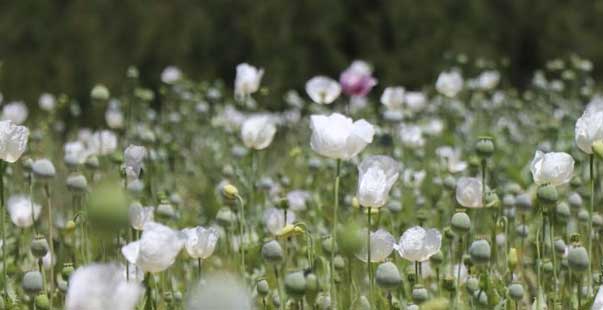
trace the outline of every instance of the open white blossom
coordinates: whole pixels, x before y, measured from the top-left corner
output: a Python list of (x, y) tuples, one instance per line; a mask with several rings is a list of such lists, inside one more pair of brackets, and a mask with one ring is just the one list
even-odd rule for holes
[(462, 90), (463, 84), (463, 79), (461, 75), (458, 71), (454, 70), (440, 73), (436, 82), (436, 89), (442, 94), (448, 97), (454, 97)]
[[(395, 244), (395, 238), (388, 232), (382, 229), (370, 233), (371, 262), (382, 262), (393, 252)], [(362, 247), (358, 253), (356, 253), (356, 257), (363, 262), (367, 262), (368, 258), (367, 244), (364, 242)], [(363, 234), (364, 236), (366, 233), (366, 229)]]
[(56, 100), (55, 96), (49, 93), (43, 93), (39, 98), (38, 103), (39, 107), (43, 110), (48, 111), (53, 111), (56, 105)]
[(27, 146), (29, 135), (29, 129), (24, 126), (15, 125), (12, 121), (0, 121), (0, 160), (7, 161), (5, 162), (13, 163), (17, 161), (25, 151)]
[(381, 103), (389, 109), (392, 110), (399, 110), (401, 109), (405, 99), (405, 89), (399, 85), (394, 87), (387, 87), (384, 91), (380, 99)]
[(145, 272), (150, 272), (154, 273), (164, 271), (172, 265), (183, 246), (183, 242), (178, 232), (164, 225), (152, 222), (148, 222), (144, 226), (142, 235), (140, 240), (132, 242), (122, 248), (122, 253), (129, 262), (135, 264)]
[(93, 264), (78, 268), (72, 275), (69, 280), (69, 286), (66, 297), (65, 306), (66, 310), (134, 310), (143, 291), (142, 286), (136, 281), (127, 281), (123, 267), (111, 264)]
[(592, 147), (595, 142), (599, 141), (603, 142), (603, 110), (586, 110), (577, 121), (575, 127), (575, 140), (578, 147), (584, 152), (592, 155), (593, 151)]
[(272, 142), (276, 132), (276, 127), (272, 118), (268, 115), (254, 115), (245, 120), (241, 127), (241, 137), (246, 147), (258, 150), (267, 148)]
[(64, 146), (64, 160), (67, 164), (72, 166), (82, 164), (85, 162), (89, 154), (87, 149), (83, 142), (79, 141), (73, 141), (67, 142)]
[(34, 220), (37, 220), (40, 214), (41, 210), (41, 206), (35, 203), (28, 197), (24, 195), (14, 195), (9, 198), (7, 202), (7, 207), (11, 220), (17, 227), (24, 228), (30, 227), (33, 224)]
[(464, 207), (469, 208), (479, 208), (483, 207), (483, 202), (482, 183), (480, 179), (471, 177), (462, 177), (457, 181), (456, 190), (456, 199), (458, 203)]
[(133, 203), (129, 208), (129, 217), (130, 225), (135, 229), (140, 231), (143, 230), (145, 223), (149, 223), (154, 221), (154, 207), (144, 207), (138, 203)]
[(316, 76), (306, 82), (305, 89), (308, 95), (315, 103), (322, 104), (329, 104), (338, 98), (341, 92), (341, 88), (340, 84), (336, 81), (328, 77), (324, 76)]
[(399, 129), (399, 133), (402, 144), (407, 147), (414, 149), (423, 147), (425, 143), (425, 140), (423, 136), (423, 131), (421, 127), (416, 125), (412, 125), (402, 124)]
[(287, 195), (288, 204), (290, 209), (294, 211), (302, 211), (306, 209), (306, 206), (307, 202), (311, 197), (311, 193), (307, 191), (299, 190), (290, 191)]
[(530, 165), (534, 182), (539, 185), (548, 184), (555, 186), (561, 185), (569, 182), (573, 176), (574, 164), (574, 160), (571, 155), (563, 152), (556, 152), (544, 153), (538, 150), (535, 155)]
[(210, 228), (206, 228), (199, 226), (198, 227), (190, 228), (183, 229), (182, 231), (186, 237), (185, 242), (185, 248), (187, 252), (192, 258), (196, 258), (207, 259), (213, 254), (219, 235), (217, 230), (211, 227)]
[(442, 237), (439, 231), (435, 229), (426, 229), (419, 226), (415, 226), (405, 231), (401, 237), (397, 249), (401, 257), (412, 262), (421, 262), (428, 259), (440, 250)]
[(235, 95), (240, 98), (255, 93), (259, 88), (264, 71), (263, 69), (259, 69), (246, 63), (241, 63), (236, 67), (235, 90)]
[(24, 103), (19, 101), (15, 101), (7, 104), (3, 106), (1, 119), (4, 121), (11, 121), (18, 125), (22, 124), (27, 119), (28, 115), (28, 111), (27, 107)]
[(592, 310), (603, 310), (603, 285), (600, 285), (596, 295), (595, 298), (592, 308)]
[(290, 210), (287, 211), (286, 220), (285, 219), (285, 211), (281, 209), (273, 208), (269, 208), (264, 211), (263, 219), (267, 230), (274, 235), (278, 235), (281, 231), (286, 225), (290, 225), (294, 222), (296, 217), (294, 212)]
[(420, 111), (424, 109), (426, 105), (426, 101), (427, 101), (425, 96), (422, 92), (416, 91), (407, 91), (409, 92), (405, 92), (405, 96), (404, 100), (406, 107), (408, 107), (411, 111), (416, 112)]
[(360, 153), (367, 145), (373, 141), (373, 137), (375, 133), (373, 126), (363, 119), (355, 121), (339, 113), (334, 113), (329, 116), (319, 115), (312, 115), (310, 124), (312, 131), (311, 146), (314, 151), (329, 158), (348, 160)]
[(143, 162), (147, 155), (147, 151), (145, 147), (136, 145), (129, 145), (124, 152), (124, 163), (125, 169), (127, 176), (133, 179), (138, 179), (141, 171), (143, 167)]
[(173, 84), (180, 80), (182, 77), (182, 73), (180, 69), (178, 67), (174, 66), (168, 66), (162, 71), (161, 76), (161, 81), (164, 83), (169, 84)]
[(500, 80), (500, 74), (498, 71), (494, 70), (488, 70), (490, 71), (485, 71), (480, 74), (477, 78), (477, 83), (480, 89), (485, 90), (491, 90), (495, 88), (498, 84)]
[(357, 197), (360, 204), (365, 207), (380, 208), (386, 204), (391, 188), (399, 177), (400, 165), (390, 157), (377, 155), (368, 157), (362, 161), (358, 167), (359, 178), (358, 182)]

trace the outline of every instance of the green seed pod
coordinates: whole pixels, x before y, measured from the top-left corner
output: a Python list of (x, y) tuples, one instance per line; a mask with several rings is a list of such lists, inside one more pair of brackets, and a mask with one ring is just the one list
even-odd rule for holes
[(23, 290), (29, 295), (36, 295), (42, 291), (44, 282), (42, 275), (39, 271), (30, 271), (24, 274), (22, 285)]
[(284, 281), (287, 294), (295, 298), (299, 298), (303, 296), (305, 292), (306, 288), (306, 280), (304, 275), (302, 271), (296, 271), (298, 272), (293, 272), (286, 275)]
[(100, 167), (100, 163), (97, 156), (88, 156), (85, 162), (85, 166), (89, 169), (94, 170), (98, 169)]
[(449, 175), (447, 176), (446, 176), (443, 182), (444, 185), (448, 190), (453, 191), (456, 189), (456, 180), (453, 176)]
[(363, 243), (365, 239), (359, 224), (353, 221), (351, 221), (340, 227), (341, 227), (337, 235), (338, 243), (341, 249), (341, 253), (347, 257), (351, 257), (356, 253), (363, 247)]
[(579, 221), (584, 222), (588, 222), (589, 220), (589, 214), (587, 210), (585, 209), (581, 209), (578, 213), (578, 217)]
[(561, 255), (564, 254), (566, 249), (566, 245), (563, 239), (556, 239), (554, 242), (554, 246), (557, 253)]
[(567, 256), (568, 264), (570, 268), (573, 272), (581, 273), (587, 270), (590, 263), (589, 260), (588, 254), (586, 250), (583, 246), (577, 246), (569, 249), (568, 255)]
[(463, 212), (457, 212), (452, 216), (451, 221), (451, 226), (455, 232), (460, 233), (464, 233), (468, 232), (471, 228), (471, 221), (467, 213)]
[(544, 272), (548, 274), (551, 274), (553, 271), (553, 265), (551, 261), (547, 259), (547, 260), (542, 263), (542, 267)]
[(35, 298), (35, 304), (38, 309), (46, 310), (50, 309), (50, 305), (49, 300), (46, 294), (38, 294)]
[(488, 304), (488, 297), (485, 291), (481, 290), (474, 292), (474, 297), (478, 302), (480, 304), (484, 306), (487, 306)]
[(470, 276), (472, 277), (468, 278), (465, 284), (465, 287), (467, 291), (471, 294), (472, 294), (479, 289), (479, 281), (476, 277)]
[(480, 137), (476, 143), (475, 148), (477, 155), (483, 158), (487, 158), (491, 156), (494, 153), (495, 149), (494, 143), (492, 137), (487, 137), (483, 136), (485, 137)]
[(522, 299), (524, 295), (524, 290), (523, 286), (519, 283), (513, 283), (509, 285), (508, 290), (509, 296), (513, 299), (517, 301)]
[(412, 292), (412, 296), (413, 302), (419, 305), (428, 300), (429, 296), (428, 290), (423, 286), (419, 284), (416, 284), (413, 288)]
[(275, 239), (264, 244), (261, 251), (263, 257), (267, 262), (274, 263), (278, 263), (282, 261), (283, 257), (283, 251), (281, 246)]
[(436, 265), (440, 265), (443, 261), (444, 258), (442, 253), (443, 252), (439, 251), (438, 252), (431, 256), (430, 259), (429, 259), (432, 264), (438, 266)]
[(394, 263), (390, 262), (386, 262), (380, 264), (377, 268), (375, 276), (376, 281), (379, 286), (384, 289), (394, 289), (398, 287), (402, 283), (402, 279), (398, 269)]
[(338, 255), (334, 257), (334, 265), (335, 269), (339, 270), (343, 270), (345, 267), (345, 261), (342, 256)]
[(71, 275), (74, 271), (75, 270), (74, 267), (73, 263), (67, 262), (69, 263), (65, 263), (62, 269), (61, 273), (64, 279), (69, 279)]
[(309, 292), (317, 292), (319, 288), (319, 281), (317, 276), (313, 273), (310, 273), (306, 275), (306, 290)]
[(66, 184), (68, 189), (74, 192), (82, 192), (86, 191), (87, 187), (87, 181), (84, 175), (79, 174), (77, 175), (72, 175), (67, 178)]
[(561, 221), (562, 223), (566, 223), (569, 218), (571, 217), (571, 213), (570, 208), (568, 204), (564, 202), (562, 202), (556, 205), (555, 211), (557, 216), (557, 219)]
[(559, 199), (559, 195), (557, 190), (555, 186), (548, 184), (550, 185), (544, 185), (539, 187), (537, 191), (537, 196), (540, 201), (544, 203), (555, 203)]
[(526, 193), (524, 193), (516, 196), (515, 201), (516, 206), (521, 210), (526, 211), (530, 210), (532, 207), (532, 198)]
[(472, 262), (476, 264), (484, 264), (489, 262), (491, 257), (491, 248), (489, 243), (485, 240), (477, 240), (472, 243), (469, 249), (469, 253), (471, 257)]
[(270, 292), (270, 290), (268, 282), (264, 279), (257, 281), (256, 291), (257, 289), (258, 294), (264, 297)]
[(493, 191), (488, 191), (486, 194), (485, 200), (486, 204), (485, 207), (490, 208), (498, 208), (501, 204), (500, 200), (497, 194)]
[(502, 203), (505, 208), (511, 208), (515, 206), (515, 197), (511, 194), (505, 194), (503, 197)]
[(43, 258), (48, 252), (49, 246), (47, 241), (43, 236), (39, 235), (35, 237), (30, 246), (31, 251), (33, 255), (37, 258)]

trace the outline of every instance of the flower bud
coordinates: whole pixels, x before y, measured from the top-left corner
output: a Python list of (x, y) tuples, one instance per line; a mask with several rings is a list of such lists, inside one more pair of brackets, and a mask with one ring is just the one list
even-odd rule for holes
[(538, 188), (537, 192), (537, 196), (540, 201), (544, 203), (554, 203), (558, 201), (559, 195), (557, 190), (556, 187), (550, 184), (546, 184), (548, 185), (543, 185)]
[(517, 265), (518, 261), (518, 257), (517, 250), (514, 248), (510, 248), (509, 251), (507, 260), (508, 260), (509, 269), (512, 270), (514, 270)]
[(76, 223), (72, 220), (70, 220), (65, 223), (65, 232), (69, 234), (70, 233), (74, 232), (76, 227)]
[(485, 158), (491, 157), (495, 150), (495, 148), (493, 140), (491, 137), (480, 137), (476, 143), (475, 148), (476, 152), (480, 157)]
[(37, 258), (43, 258), (48, 252), (49, 246), (47, 240), (42, 236), (39, 235), (35, 237), (30, 246), (31, 251), (33, 255)]
[(345, 267), (345, 262), (342, 256), (338, 255), (334, 257), (334, 265), (335, 269), (339, 270), (343, 270)]
[(229, 200), (236, 200), (239, 195), (238, 189), (233, 185), (231, 184), (226, 184), (223, 188), (222, 192), (225, 198)]
[(469, 231), (471, 227), (471, 221), (467, 213), (461, 211), (454, 214), (451, 220), (451, 225), (454, 231), (458, 233), (465, 233)]
[(469, 253), (471, 257), (471, 261), (476, 264), (484, 264), (489, 262), (491, 257), (491, 248), (489, 243), (485, 240), (477, 240), (472, 243), (469, 249)]
[(39, 159), (41, 160), (37, 160), (33, 163), (32, 170), (35, 176), (40, 179), (48, 179), (53, 178), (56, 174), (56, 170), (54, 166), (50, 160), (46, 159)]
[(429, 298), (429, 294), (427, 289), (423, 286), (419, 284), (418, 284), (413, 287), (412, 294), (412, 298), (413, 302), (420, 305), (424, 302)]
[(69, 279), (71, 275), (74, 271), (75, 270), (74, 267), (73, 263), (65, 263), (61, 271), (61, 273), (64, 279)]
[(468, 292), (472, 294), (479, 289), (479, 281), (476, 277), (470, 276), (466, 281), (466, 282), (465, 286)]
[(508, 288), (509, 296), (513, 299), (517, 301), (522, 299), (524, 295), (524, 289), (522, 285), (518, 283), (511, 283)]
[(303, 296), (305, 292), (306, 288), (306, 280), (304, 275), (302, 271), (298, 271), (287, 274), (284, 281), (287, 294), (295, 298), (299, 298)]
[(594, 154), (596, 154), (599, 159), (603, 159), (603, 140), (596, 140), (592, 145), (592, 149)]
[(35, 298), (35, 304), (37, 308), (37, 309), (46, 310), (50, 309), (50, 305), (48, 297), (46, 294), (38, 294)]
[(257, 287), (256, 287), (258, 294), (264, 297), (270, 292), (270, 290), (268, 282), (264, 279), (257, 281)]
[(543, 261), (542, 266), (543, 271), (548, 274), (552, 273), (553, 269), (553, 265), (551, 261), (548, 259), (547, 259)]
[(588, 268), (590, 263), (587, 251), (583, 246), (578, 246), (570, 248), (567, 256), (569, 268), (574, 272), (580, 273), (586, 271)]
[(23, 290), (29, 295), (36, 295), (43, 290), (43, 279), (42, 274), (38, 271), (30, 271), (24, 274), (22, 285)]
[(438, 252), (431, 256), (429, 260), (434, 265), (440, 265), (443, 261), (443, 255), (441, 251), (438, 251)]
[(283, 251), (281, 246), (275, 239), (264, 244), (261, 251), (263, 258), (267, 261), (273, 263), (278, 263), (282, 261), (283, 257)]
[(318, 278), (314, 273), (310, 273), (306, 275), (306, 290), (310, 292), (314, 292), (318, 291), (319, 287), (320, 287)]
[(581, 209), (578, 213), (578, 220), (582, 222), (588, 222), (589, 220), (589, 214), (587, 210), (585, 209)]
[(402, 283), (402, 279), (398, 269), (394, 263), (390, 262), (386, 262), (380, 264), (377, 268), (375, 276), (376, 281), (379, 286), (384, 289), (394, 289), (398, 287)]

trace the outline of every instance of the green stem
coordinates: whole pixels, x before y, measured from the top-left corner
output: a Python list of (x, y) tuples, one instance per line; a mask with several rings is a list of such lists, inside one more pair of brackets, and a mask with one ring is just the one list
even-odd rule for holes
[(372, 299), (373, 293), (372, 295), (373, 279), (371, 269), (371, 214), (372, 216), (371, 207), (367, 208), (367, 221), (368, 219), (367, 226), (367, 268), (369, 283), (369, 293), (368, 291), (370, 304), (373, 308), (374, 305), (373, 298)]
[(458, 258), (457, 273), (455, 290), (456, 294), (454, 304), (455, 302), (455, 306), (454, 309), (458, 309), (458, 303), (460, 299), (460, 284), (461, 268), (462, 264), (463, 248), (463, 241), (462, 236), (459, 236), (459, 249)]
[(334, 200), (333, 217), (331, 239), (331, 253), (330, 276), (330, 291), (331, 299), (334, 304), (336, 300), (335, 277), (335, 268), (334, 264), (335, 258), (336, 231), (337, 221), (337, 217), (339, 201), (339, 190), (340, 176), (341, 160), (337, 158), (336, 169), (336, 174), (334, 186)]
[(53, 306), (54, 284), (54, 266), (53, 266), (55, 251), (54, 252), (53, 231), (53, 225), (52, 204), (50, 191), (50, 187), (47, 182), (44, 186), (44, 192), (47, 200), (48, 212), (48, 231), (49, 239), (48, 241), (50, 250), (51, 266), (49, 269), (49, 300), (50, 310)]
[(6, 237), (6, 212), (4, 194), (4, 176), (6, 165), (5, 161), (0, 161), (0, 199), (1, 211), (0, 209), (1, 217), (0, 222), (1, 226), (2, 236), (2, 253), (3, 275), (3, 288), (4, 294), (3, 296), (5, 305), (8, 305), (8, 291), (7, 272), (7, 268), (6, 261), (7, 263), (6, 254), (7, 250)]
[[(594, 200), (595, 193), (594, 170), (594, 154), (590, 155), (589, 165), (591, 194), (590, 196), (589, 215), (588, 238), (588, 252), (590, 257), (593, 258), (592, 245), (593, 218), (595, 198)], [(593, 259), (591, 259), (588, 268), (588, 295), (590, 296), (592, 292), (593, 278), (592, 269), (592, 265)]]

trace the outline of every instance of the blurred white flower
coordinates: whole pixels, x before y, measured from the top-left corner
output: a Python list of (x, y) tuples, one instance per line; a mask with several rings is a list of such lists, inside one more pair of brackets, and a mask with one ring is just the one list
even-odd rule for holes
[(372, 77), (372, 69), (369, 64), (363, 61), (355, 60), (340, 76), (340, 83), (343, 91), (346, 95), (354, 97), (365, 97), (377, 83), (376, 79)]
[(384, 91), (380, 99), (381, 103), (385, 106), (390, 110), (399, 110), (401, 109), (405, 99), (405, 89), (399, 85), (395, 87), (387, 87)]
[(600, 285), (597, 291), (594, 302), (592, 308), (592, 310), (603, 310), (603, 285)]
[(440, 250), (442, 237), (439, 231), (435, 229), (426, 229), (419, 226), (415, 226), (405, 231), (401, 237), (397, 249), (401, 257), (412, 262), (421, 262), (428, 259)]
[(111, 131), (107, 130), (103, 130), (94, 133), (89, 139), (84, 142), (87, 144), (87, 149), (90, 154), (97, 155), (107, 155), (113, 153), (117, 148), (117, 136)]
[(39, 107), (43, 110), (47, 111), (51, 111), (55, 109), (56, 104), (56, 100), (55, 96), (49, 93), (43, 93), (39, 98), (38, 103)]
[(329, 104), (338, 98), (341, 92), (341, 88), (338, 82), (328, 77), (324, 76), (316, 76), (306, 82), (305, 89), (308, 95), (315, 103), (322, 104)]
[(500, 74), (498, 71), (494, 70), (488, 70), (490, 71), (485, 71), (480, 74), (477, 79), (477, 83), (479, 88), (483, 90), (491, 90), (495, 88), (498, 84), (500, 80)]
[(188, 254), (193, 258), (197, 258), (206, 259), (210, 257), (213, 253), (218, 239), (218, 231), (213, 228), (206, 228), (199, 226), (198, 227), (190, 228), (183, 229), (182, 231), (186, 237), (185, 244), (185, 248)]
[(134, 203), (129, 206), (129, 217), (130, 225), (135, 229), (140, 231), (143, 230), (145, 223), (149, 223), (154, 221), (154, 207), (144, 207), (138, 203)]
[(11, 102), (3, 106), (2, 113), (2, 121), (11, 121), (18, 125), (22, 124), (27, 119), (28, 115), (28, 111), (27, 107), (24, 103), (19, 101)]
[(292, 225), (296, 218), (295, 213), (291, 210), (287, 210), (286, 221), (285, 218), (285, 211), (281, 209), (273, 208), (269, 208), (264, 211), (263, 220), (267, 230), (274, 235), (279, 235), (283, 228), (284, 228), (288, 225)]
[(426, 99), (425, 95), (421, 92), (417, 91), (409, 91), (405, 93), (405, 96), (404, 101), (406, 105), (411, 111), (416, 112), (420, 111), (424, 109), (426, 104)]
[(448, 71), (440, 73), (436, 82), (436, 89), (442, 94), (448, 97), (454, 97), (462, 90), (463, 84), (463, 79), (461, 75), (458, 71), (454, 70), (452, 71)]
[(35, 203), (28, 197), (24, 195), (14, 195), (9, 198), (7, 202), (7, 207), (10, 217), (12, 221), (17, 227), (24, 228), (30, 227), (33, 224), (34, 220), (37, 220), (40, 214), (41, 209), (40, 205)]
[(236, 67), (235, 90), (235, 97), (242, 98), (256, 92), (259, 88), (264, 71), (263, 69), (259, 69), (250, 65), (246, 63), (241, 63)]
[(310, 125), (312, 130), (311, 145), (312, 149), (319, 154), (329, 158), (348, 160), (360, 153), (368, 144), (372, 142), (375, 131), (372, 125), (363, 119), (354, 122), (352, 119), (338, 113), (334, 113), (329, 116), (319, 115), (312, 115)]
[(161, 74), (161, 81), (164, 83), (169, 84), (173, 84), (180, 80), (182, 77), (182, 73), (180, 69), (178, 67), (174, 66), (169, 66), (165, 68), (164, 69)]
[(414, 125), (401, 124), (399, 129), (399, 133), (402, 144), (407, 147), (414, 149), (423, 147), (425, 143), (423, 136), (423, 132), (420, 126)]
[(358, 171), (359, 175), (358, 180), (357, 198), (361, 206), (365, 207), (378, 208), (384, 206), (387, 201), (390, 191), (399, 176), (400, 165), (393, 158), (386, 156), (370, 156), (363, 160), (358, 167)]
[[(388, 232), (382, 229), (370, 233), (371, 262), (382, 262), (393, 252), (395, 244), (395, 238)], [(366, 263), (368, 259), (367, 243), (363, 241), (363, 245), (359, 252), (355, 254), (358, 259)], [(363, 234), (366, 235), (366, 228)]]
[(180, 237), (178, 232), (164, 225), (152, 222), (148, 222), (144, 226), (142, 235), (140, 240), (132, 242), (122, 248), (122, 253), (129, 262), (135, 264), (145, 272), (150, 272), (154, 273), (164, 271), (172, 265), (183, 246), (183, 241)]
[(143, 291), (142, 286), (137, 282), (131, 281), (127, 281), (125, 275), (123, 268), (112, 264), (91, 264), (77, 269), (72, 275), (69, 280), (69, 287), (67, 292), (65, 304), (66, 310), (134, 310)]
[(603, 110), (589, 110), (587, 109), (577, 121), (575, 127), (575, 140), (578, 147), (584, 152), (592, 155), (593, 151), (592, 147), (594, 142), (600, 141), (603, 142)]
[(467, 162), (461, 160), (461, 155), (460, 150), (453, 148), (449, 146), (444, 146), (436, 149), (436, 153), (445, 164), (449, 172), (453, 174), (464, 171), (468, 166)]
[(205, 279), (204, 283), (200, 283), (191, 289), (187, 298), (186, 306), (185, 310), (251, 310), (256, 308), (251, 293), (243, 281), (230, 274), (221, 272), (208, 275)]
[(141, 171), (143, 167), (143, 162), (147, 155), (147, 151), (145, 147), (136, 145), (129, 145), (124, 152), (124, 164), (126, 173), (129, 178), (134, 179), (138, 179)]
[(299, 190), (290, 191), (287, 195), (288, 204), (290, 209), (294, 211), (302, 211), (306, 209), (306, 206), (307, 202), (311, 197), (311, 193), (307, 191)]
[(29, 135), (29, 129), (24, 126), (15, 125), (10, 121), (0, 121), (0, 159), (10, 163), (13, 163), (17, 161), (25, 151), (27, 146)]
[(437, 136), (441, 134), (443, 132), (444, 126), (443, 121), (438, 118), (431, 118), (424, 124), (422, 124), (421, 128), (425, 134), (433, 136)]
[(469, 208), (479, 208), (483, 207), (483, 202), (482, 183), (480, 179), (471, 177), (462, 177), (457, 181), (456, 190), (456, 199), (458, 203), (464, 207)]
[(276, 127), (270, 116), (266, 115), (254, 115), (245, 120), (241, 127), (241, 137), (246, 147), (258, 150), (266, 149), (271, 143), (276, 132)]
[(571, 155), (563, 152), (556, 152), (544, 153), (541, 151), (537, 150), (533, 159), (530, 165), (534, 182), (539, 185), (548, 184), (555, 186), (564, 184), (569, 182), (573, 176), (574, 164), (574, 160)]
[(91, 98), (97, 100), (108, 100), (110, 96), (110, 94), (109, 89), (105, 86), (101, 84), (96, 84), (91, 91)]
[(68, 142), (64, 145), (64, 160), (67, 164), (72, 166), (82, 164), (85, 162), (88, 155), (88, 152), (84, 144), (80, 141), (74, 141)]
[(108, 127), (112, 129), (120, 129), (124, 127), (124, 116), (122, 112), (117, 105), (109, 105), (105, 113), (105, 120), (107, 124)]

